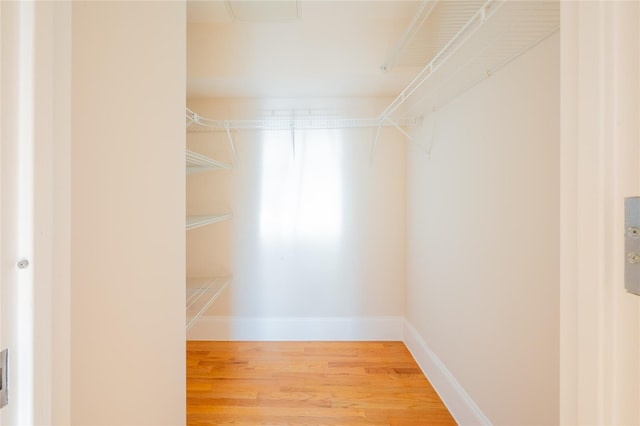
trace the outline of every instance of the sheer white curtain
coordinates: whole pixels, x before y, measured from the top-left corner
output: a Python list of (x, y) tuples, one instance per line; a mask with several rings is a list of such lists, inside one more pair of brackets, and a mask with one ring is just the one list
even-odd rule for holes
[(263, 243), (291, 242), (308, 243), (333, 241), (340, 237), (342, 224), (341, 142), (339, 130), (309, 130), (296, 132), (294, 154), (292, 132), (284, 131), (265, 132), (262, 139), (262, 146), (260, 210), (260, 235)]

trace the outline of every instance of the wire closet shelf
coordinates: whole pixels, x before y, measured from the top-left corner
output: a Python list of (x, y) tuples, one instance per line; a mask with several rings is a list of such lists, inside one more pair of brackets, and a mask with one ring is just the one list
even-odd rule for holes
[[(376, 118), (306, 117), (272, 117), (260, 119), (236, 120), (217, 120), (203, 117), (187, 108), (186, 113), (187, 132), (201, 132), (226, 131), (235, 158), (231, 130), (290, 130), (356, 128), (377, 128), (372, 150), (372, 156), (382, 127), (393, 127), (411, 139), (404, 127), (417, 125), (422, 121), (418, 113), (433, 111), (444, 106), (454, 98), (488, 77), (558, 30), (560, 25), (560, 6), (558, 1), (545, 1), (481, 0), (460, 2), (424, 0), (411, 22), (385, 64), (380, 67), (387, 73), (397, 63), (402, 63), (403, 51), (413, 52), (415, 62), (415, 52), (431, 52), (427, 55), (420, 55), (420, 60), (426, 63), (413, 79)], [(437, 34), (432, 31), (422, 35), (421, 28), (428, 28), (430, 19), (438, 19)]]
[[(560, 26), (560, 6), (558, 1), (531, 1), (487, 0), (483, 2), (454, 2), (426, 0), (424, 3), (440, 3), (430, 8), (420, 7), (417, 17), (422, 15), (426, 9), (430, 12), (421, 22), (429, 22), (428, 18), (438, 19), (438, 33), (452, 34), (451, 38), (438, 38), (428, 32), (424, 37), (418, 37), (416, 29), (410, 28), (413, 40), (411, 48), (418, 51), (432, 51), (436, 52), (410, 83), (399, 94), (377, 118), (382, 122), (397, 113), (410, 114), (415, 110), (428, 111), (441, 108), (454, 98), (488, 77), (557, 31)], [(469, 17), (468, 3), (481, 3), (480, 7)], [(382, 66), (389, 69), (389, 63)], [(466, 23), (460, 24), (467, 17)]]
[[(393, 126), (389, 123), (385, 124), (380, 124), (376, 118), (360, 118), (326, 117), (311, 116), (303, 117), (273, 117), (258, 119), (228, 120), (217, 120), (204, 117), (187, 108), (186, 111), (186, 124), (188, 132), (204, 132), (234, 130), (302, 130), (325, 129), (364, 128), (369, 128), (381, 126)], [(417, 117), (402, 117), (398, 124), (404, 126), (409, 126), (418, 124), (419, 120)]]
[(198, 278), (188, 277), (186, 281), (187, 282), (186, 303), (186, 329), (189, 330), (204, 314), (213, 303), (222, 293), (232, 280), (232, 276), (226, 276), (222, 277), (212, 277)]

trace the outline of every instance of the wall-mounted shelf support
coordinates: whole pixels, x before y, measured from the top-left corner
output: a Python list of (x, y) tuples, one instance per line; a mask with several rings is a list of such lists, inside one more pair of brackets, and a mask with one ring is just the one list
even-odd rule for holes
[(234, 143), (231, 134), (230, 129), (230, 125), (229, 121), (224, 121), (224, 128), (225, 128), (228, 140), (234, 161), (234, 164), (238, 163), (237, 162), (237, 156)]
[[(408, 133), (396, 122), (389, 118), (388, 117), (385, 121), (395, 128), (400, 132), (408, 139), (412, 142), (415, 142), (415, 139)], [(375, 149), (376, 149), (378, 142), (382, 125), (377, 127), (374, 139), (372, 146), (370, 157), (370, 163), (374, 162), (373, 161)]]
[(410, 135), (403, 129), (401, 128), (399, 124), (389, 118), (387, 118), (386, 121), (388, 122), (399, 131), (406, 137), (411, 141), (414, 142), (414, 138)]
[(381, 128), (381, 126), (378, 126), (376, 130), (376, 131), (372, 145), (370, 156), (370, 164), (374, 163), (373, 162), (375, 150), (377, 146), (380, 134)]
[(199, 122), (199, 118), (198, 114), (194, 112), (187, 108), (186, 111), (186, 127), (187, 129), (195, 123), (197, 124)]

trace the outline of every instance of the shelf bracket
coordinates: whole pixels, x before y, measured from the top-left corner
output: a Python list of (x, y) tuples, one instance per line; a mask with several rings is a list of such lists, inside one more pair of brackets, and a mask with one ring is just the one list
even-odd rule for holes
[(425, 137), (425, 141), (423, 145), (422, 143), (422, 148), (426, 154), (428, 159), (431, 159), (432, 147), (433, 149), (435, 134), (436, 123), (437, 117), (435, 108), (430, 115), (429, 113), (424, 121), (425, 132), (424, 130)]
[(372, 146), (370, 156), (370, 165), (372, 165), (374, 157), (374, 153), (378, 142), (381, 129), (381, 128), (380, 124), (377, 128)]
[(230, 128), (230, 122), (225, 120), (224, 124), (224, 128), (225, 128), (232, 153), (234, 161), (234, 164), (237, 163), (237, 156), (234, 143), (231, 135)]
[(410, 135), (395, 122), (389, 118), (386, 118), (387, 123), (388, 122), (399, 131), (408, 138), (411, 142), (415, 142), (414, 138)]
[(199, 117), (197, 113), (190, 111), (187, 107), (187, 114), (186, 116), (188, 121), (186, 125), (186, 128), (188, 128), (195, 123), (196, 124), (200, 124), (199, 121)]

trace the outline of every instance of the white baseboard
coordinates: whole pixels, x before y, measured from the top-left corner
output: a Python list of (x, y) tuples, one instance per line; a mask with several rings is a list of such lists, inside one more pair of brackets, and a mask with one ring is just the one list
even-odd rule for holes
[(445, 404), (456, 421), (460, 425), (491, 425), (491, 423), (478, 406), (433, 351), (431, 351), (424, 340), (417, 331), (409, 322), (405, 320), (404, 337), (404, 342), (427, 378)]
[(374, 340), (403, 341), (403, 333), (404, 318), (399, 316), (387, 316), (383, 317), (344, 317), (296, 318), (247, 318), (225, 317), (203, 317), (189, 329), (188, 340), (240, 340), (263, 341), (346, 341), (350, 340), (359, 341)]

